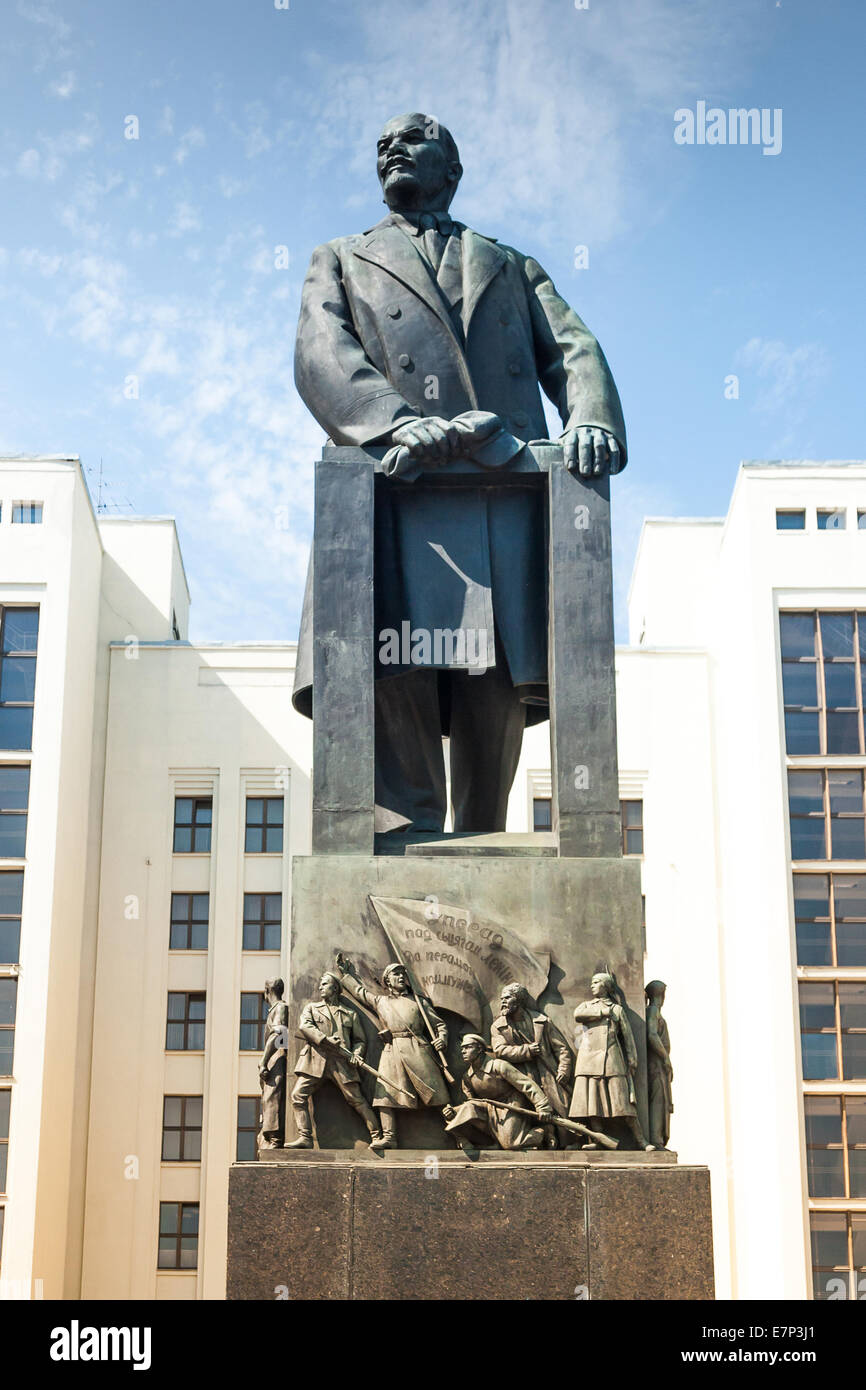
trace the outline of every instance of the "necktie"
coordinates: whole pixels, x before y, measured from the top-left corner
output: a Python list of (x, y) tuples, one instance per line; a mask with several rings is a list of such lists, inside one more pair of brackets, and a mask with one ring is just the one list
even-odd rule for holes
[(439, 270), (452, 228), (451, 219), (432, 213), (422, 213), (418, 220), (418, 225), (421, 232), (426, 254), (435, 272)]

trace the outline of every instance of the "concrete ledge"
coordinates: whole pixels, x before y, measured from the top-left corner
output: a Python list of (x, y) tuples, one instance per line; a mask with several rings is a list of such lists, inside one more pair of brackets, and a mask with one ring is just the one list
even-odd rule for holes
[(382, 1159), (332, 1160), (312, 1150), (270, 1162), (235, 1164), (230, 1171), (227, 1297), (232, 1300), (467, 1301), (610, 1299), (624, 1300), (713, 1299), (709, 1170), (674, 1163), (671, 1155), (609, 1155), (556, 1154), (473, 1163), (460, 1154), (389, 1154)]

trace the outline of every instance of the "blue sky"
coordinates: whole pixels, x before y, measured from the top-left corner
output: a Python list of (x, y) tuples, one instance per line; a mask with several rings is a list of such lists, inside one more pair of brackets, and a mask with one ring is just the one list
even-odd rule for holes
[[(292, 352), (299, 293), (310, 252), (318, 242), (368, 227), (383, 214), (373, 145), (384, 119), (408, 109), (430, 110), (453, 130), (466, 172), (453, 210), (460, 219), (537, 257), (600, 339), (620, 387), (629, 432), (630, 466), (613, 486), (617, 586), (621, 601), (644, 514), (722, 514), (741, 458), (864, 457), (865, 188), (862, 80), (866, 5), (850, 0), (594, 0), (582, 11), (570, 0), (288, 0), (152, 0), (135, 6), (108, 0), (7, 0), (2, 60), (0, 283), (5, 330), (0, 341), (0, 451), (80, 453), (94, 492), (101, 458), (105, 501), (127, 512), (176, 515), (193, 593), (191, 635), (197, 639), (295, 639), (311, 523), (312, 467), (323, 437), (293, 390)], [(781, 154), (766, 157), (759, 146), (677, 145), (674, 112), (703, 100), (710, 106), (783, 109)], [(739, 377), (739, 399), (725, 399), (725, 377)], [(588, 268), (573, 265), (577, 245), (589, 247)]]

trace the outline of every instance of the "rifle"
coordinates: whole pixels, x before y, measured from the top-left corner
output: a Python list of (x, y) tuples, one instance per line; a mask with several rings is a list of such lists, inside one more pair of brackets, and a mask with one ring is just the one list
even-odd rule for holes
[[(415, 1097), (396, 1083), (387, 1078), (371, 1065), (362, 1060), (358, 1060), (348, 1047), (342, 1044), (335, 1048), (330, 1044), (331, 1048), (338, 1052), (354, 1066), (364, 1071), (378, 1079), (387, 1087), (400, 1092), (413, 1101)], [(294, 1035), (299, 1039), (309, 1044), (309, 1040), (299, 1031)]]
[(580, 1123), (554, 1114), (550, 1116), (542, 1115), (535, 1111), (530, 1111), (522, 1107), (484, 1097), (478, 1097), (481, 1103), (494, 1106), (541, 1124), (552, 1124), (567, 1131), (580, 1134), (595, 1143), (609, 1149), (618, 1149), (618, 1141), (602, 1133), (593, 1131)]

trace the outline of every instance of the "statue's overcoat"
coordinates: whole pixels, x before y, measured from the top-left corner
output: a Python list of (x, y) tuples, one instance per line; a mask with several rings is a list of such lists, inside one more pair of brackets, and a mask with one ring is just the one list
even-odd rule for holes
[[(564, 426), (599, 425), (616, 436), (625, 458), (625, 432), (618, 392), (599, 344), (535, 260), (460, 225), (459, 273), (449, 288), (435, 276), (407, 233), (388, 216), (373, 229), (317, 247), (304, 284), (296, 344), (295, 379), (300, 395), (334, 444), (365, 447), (389, 444), (392, 430), (410, 417), (435, 415), (450, 419), (470, 409), (496, 413), (508, 431), (525, 441), (548, 437), (538, 383), (557, 407)], [(427, 631), (477, 628), (498, 631), (514, 685), (526, 692), (529, 722), (546, 717), (546, 545), (543, 494), (529, 487), (484, 479), (484, 486), (447, 486), (441, 469), (437, 477), (410, 482), (378, 478), (376, 502), (376, 630), (400, 629), (403, 622)], [(293, 699), (297, 709), (309, 715), (312, 707), (312, 582), (308, 573)], [(380, 677), (406, 667), (377, 668)]]

